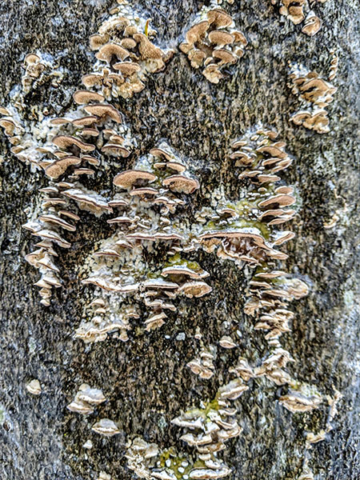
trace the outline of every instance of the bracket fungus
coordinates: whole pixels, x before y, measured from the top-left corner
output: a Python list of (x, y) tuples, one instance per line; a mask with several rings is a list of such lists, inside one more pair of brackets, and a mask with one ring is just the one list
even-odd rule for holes
[[(294, 65), (289, 76), (291, 82), (289, 86), (292, 90), (293, 94), (297, 95), (301, 103), (301, 109), (290, 117), (295, 125), (300, 125), (321, 134), (330, 132), (329, 124), (329, 120), (326, 109), (333, 100), (333, 95), (337, 89), (331, 85), (328, 81), (322, 78), (315, 72), (308, 72), (302, 67)], [(334, 78), (336, 73), (333, 68), (336, 64), (337, 69), (337, 59), (333, 59), (331, 65), (329, 78)]]
[[(144, 322), (145, 330), (149, 331), (162, 327), (168, 316), (167, 312), (175, 312), (177, 308), (174, 302), (176, 297), (199, 298), (211, 293), (211, 287), (203, 280), (209, 275), (195, 262), (186, 260), (180, 253), (192, 250), (189, 228), (177, 221), (175, 215), (176, 209), (185, 204), (187, 196), (193, 194), (199, 187), (199, 183), (188, 171), (187, 160), (181, 158), (165, 143), (161, 143), (146, 156), (139, 159), (131, 170), (124, 170), (114, 177), (114, 184), (120, 191), (109, 203), (110, 208), (118, 210), (122, 213), (108, 220), (108, 224), (116, 226), (116, 233), (102, 243), (94, 255), (97, 259), (96, 265), (91, 261), (91, 273), (82, 283), (97, 286), (108, 299), (115, 297), (124, 302), (129, 295), (136, 301), (144, 303), (150, 315)], [(97, 314), (91, 322), (83, 322), (75, 334), (86, 341), (97, 341), (106, 339), (107, 333), (117, 330), (121, 331), (120, 339), (124, 341), (128, 339), (127, 332), (130, 328), (128, 318), (124, 317), (121, 306), (117, 313), (113, 310), (100, 319)], [(162, 265), (149, 269), (143, 256), (143, 250), (152, 251), (160, 241), (165, 247), (164, 253), (167, 258)], [(126, 302), (122, 305), (126, 310)]]
[(234, 64), (242, 57), (247, 43), (245, 36), (239, 31), (234, 28), (234, 24), (230, 15), (223, 9), (216, 7), (204, 8), (201, 11), (197, 20), (186, 33), (185, 40), (180, 46), (180, 50), (187, 55), (192, 67), (196, 69), (202, 68), (202, 74), (212, 83), (216, 84), (225, 77), (222, 71), (224, 67)]
[(152, 42), (157, 32), (149, 27), (149, 22), (133, 11), (129, 3), (125, 1), (112, 11), (112, 16), (102, 23), (97, 34), (90, 36), (90, 49), (96, 52), (97, 61), (93, 73), (83, 76), (83, 84), (88, 88), (97, 89), (97, 93), (109, 100), (113, 98), (131, 98), (134, 94), (142, 91), (145, 87), (146, 78), (148, 74), (157, 73), (164, 70), (167, 62), (172, 58), (174, 51), (170, 49), (162, 50)]
[(57, 88), (62, 81), (64, 73), (62, 69), (54, 70), (54, 66), (51, 58), (48, 54), (44, 56), (40, 54), (31, 53), (26, 55), (22, 66), (25, 72), (21, 80), (22, 86), (25, 94), (49, 81), (53, 87)]
[(235, 419), (236, 409), (231, 408), (229, 401), (238, 397), (247, 387), (240, 392), (240, 382), (232, 382), (220, 388), (214, 400), (206, 403), (202, 402), (200, 408), (193, 408), (172, 420), (173, 424), (186, 430), (180, 439), (194, 449), (194, 455), (180, 454), (174, 446), (162, 451), (156, 444), (149, 444), (139, 437), (128, 441), (126, 457), (128, 461), (128, 467), (132, 470), (141, 478), (153, 478), (163, 480), (217, 479), (226, 477), (231, 473), (231, 469), (217, 455), (226, 448), (226, 442), (239, 436), (242, 430)]
[[(306, 0), (298, 0), (294, 1), (288, 0), (280, 0), (280, 14), (288, 18), (294, 25), (298, 25), (304, 23), (301, 32), (310, 37), (316, 35), (321, 28), (322, 22), (318, 16), (313, 11), (309, 9), (313, 7), (315, 2), (313, 2)], [(277, 4), (277, 0), (271, 0), (271, 4), (275, 5)]]
[(31, 380), (26, 386), (27, 391), (33, 395), (37, 395), (36, 396), (40, 395), (42, 391), (40, 382), (36, 379)]
[(84, 384), (80, 386), (79, 390), (74, 399), (67, 407), (70, 411), (86, 415), (93, 413), (96, 406), (101, 404), (107, 400), (100, 389), (91, 388), (88, 384)]

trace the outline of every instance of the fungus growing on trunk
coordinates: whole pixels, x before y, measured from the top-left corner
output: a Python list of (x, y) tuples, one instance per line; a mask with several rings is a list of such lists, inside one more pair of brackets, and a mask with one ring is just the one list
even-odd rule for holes
[[(330, 131), (329, 124), (329, 120), (326, 109), (329, 104), (333, 101), (333, 95), (337, 89), (331, 85), (328, 81), (323, 79), (315, 72), (307, 72), (304, 68), (294, 65), (292, 69), (289, 77), (291, 81), (289, 85), (293, 94), (297, 95), (301, 103), (301, 109), (291, 116), (291, 120), (297, 125), (301, 125), (308, 129), (316, 131), (318, 133), (327, 133)], [(335, 62), (332, 61), (329, 77), (333, 79), (336, 73), (334, 69)]]
[(123, 1), (117, 8), (112, 10), (112, 16), (100, 25), (99, 33), (90, 37), (90, 45), (92, 50), (97, 51), (96, 56), (98, 61), (95, 65), (94, 72), (83, 77), (83, 82), (86, 87), (98, 89), (107, 100), (120, 97), (127, 99), (144, 89), (147, 75), (160, 72), (164, 70), (167, 62), (172, 58), (174, 51), (170, 49), (162, 50), (152, 43), (157, 31), (148, 28), (148, 21), (134, 12), (128, 2)]
[(223, 9), (216, 7), (204, 8), (201, 11), (195, 24), (187, 31), (185, 36), (186, 40), (180, 46), (180, 50), (187, 55), (193, 68), (197, 69), (202, 68), (202, 74), (212, 83), (216, 84), (225, 77), (221, 70), (225, 67), (237, 63), (238, 59), (242, 57), (247, 41), (243, 34), (233, 28), (233, 21), (230, 15)]

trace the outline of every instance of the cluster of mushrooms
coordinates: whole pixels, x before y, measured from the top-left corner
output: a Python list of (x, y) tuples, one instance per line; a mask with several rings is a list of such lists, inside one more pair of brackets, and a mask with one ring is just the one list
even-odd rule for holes
[(40, 288), (41, 303), (48, 306), (52, 295), (52, 288), (60, 288), (62, 283), (59, 269), (56, 265), (57, 247), (69, 249), (72, 245), (63, 235), (67, 232), (76, 232), (76, 223), (80, 220), (78, 209), (85, 210), (97, 215), (113, 211), (105, 198), (97, 192), (89, 190), (80, 182), (81, 178), (94, 176), (101, 161), (98, 154), (99, 149), (105, 156), (114, 156), (127, 157), (131, 152), (124, 146), (125, 138), (120, 134), (118, 126), (123, 122), (119, 111), (109, 104), (97, 102), (104, 99), (97, 94), (85, 91), (79, 91), (74, 94), (74, 101), (81, 106), (66, 118), (56, 118), (49, 121), (48, 142), (37, 149), (43, 157), (36, 164), (43, 169), (50, 182), (49, 186), (41, 189), (41, 193), (45, 194), (40, 207), (40, 212), (35, 214), (35, 218), (23, 226), (41, 240), (36, 245), (37, 249), (26, 256), (26, 260), (40, 272), (42, 278), (34, 284)]
[(224, 478), (231, 473), (230, 468), (218, 457), (218, 453), (224, 450), (226, 442), (230, 439), (238, 437), (241, 432), (241, 428), (234, 417), (237, 409), (231, 407), (230, 401), (238, 398), (248, 388), (238, 382), (230, 382), (219, 389), (218, 393), (212, 402), (204, 403), (198, 408), (192, 408), (173, 420), (172, 423), (184, 429), (186, 433), (179, 438), (195, 450), (195, 454), (191, 457), (177, 452), (175, 448), (160, 451), (156, 444), (148, 444), (144, 439), (137, 437), (128, 442), (126, 456), (129, 468), (135, 472), (140, 478), (151, 478), (163, 480), (215, 479)]
[(25, 93), (29, 93), (32, 88), (37, 88), (45, 82), (49, 80), (51, 81), (51, 85), (56, 88), (58, 87), (63, 77), (63, 72), (60, 70), (54, 70), (52, 63), (37, 54), (32, 53), (25, 56), (23, 67), (25, 71), (22, 77), (22, 86)]
[(151, 41), (157, 32), (149, 27), (149, 22), (137, 16), (126, 2), (121, 2), (120, 6), (114, 11), (112, 16), (101, 25), (98, 33), (90, 37), (90, 48), (96, 52), (97, 62), (92, 73), (86, 75), (81, 79), (85, 87), (101, 93), (107, 100), (120, 97), (127, 99), (132, 97), (134, 93), (140, 92), (145, 88), (146, 74), (151, 73), (156, 73), (164, 70), (166, 63), (172, 58), (174, 51), (170, 49), (163, 51)]
[[(326, 427), (317, 433), (307, 432), (307, 446), (321, 441), (330, 430), (341, 394), (325, 398), (313, 387), (294, 380), (286, 370), (287, 363), (294, 361), (289, 352), (282, 348), (279, 338), (289, 331), (294, 314), (289, 310), (289, 303), (306, 295), (309, 287), (301, 280), (291, 277), (278, 266), (287, 256), (279, 247), (295, 236), (281, 226), (295, 216), (293, 187), (274, 185), (282, 180), (278, 174), (292, 163), (284, 142), (277, 140), (277, 133), (263, 128), (255, 129), (231, 144), (229, 160), (239, 172), (239, 183), (246, 191), (246, 197), (234, 202), (221, 195), (215, 198), (211, 206), (194, 213), (196, 221), (190, 226), (184, 215), (192, 194), (199, 191), (200, 184), (191, 171), (191, 163), (162, 142), (136, 161), (133, 168), (121, 171), (112, 181), (118, 192), (110, 198), (85, 187), (81, 179), (94, 177), (98, 168), (109, 162), (129, 158), (132, 148), (132, 141), (119, 111), (107, 101), (120, 97), (127, 99), (144, 89), (147, 74), (162, 71), (175, 52), (161, 49), (152, 42), (156, 32), (150, 28), (150, 21), (137, 16), (125, 0), (118, 0), (119, 5), (89, 40), (97, 59), (94, 71), (81, 79), (86, 89), (75, 92), (74, 99), (77, 108), (64, 117), (53, 118), (34, 125), (21, 119), (21, 109), (14, 105), (0, 109), (0, 125), (11, 143), (13, 155), (37, 169), (43, 169), (50, 183), (39, 191), (45, 196), (25, 228), (40, 239), (34, 251), (26, 256), (26, 260), (39, 270), (40, 278), (35, 285), (40, 288), (41, 304), (49, 306), (53, 288), (58, 288), (63, 284), (56, 262), (59, 247), (69, 249), (72, 243), (66, 236), (75, 233), (80, 209), (98, 216), (106, 215), (115, 233), (99, 243), (84, 268), (86, 275), (82, 284), (95, 286), (96, 291), (74, 336), (86, 342), (101, 342), (111, 334), (127, 342), (132, 319), (142, 318), (140, 303), (144, 304), (149, 314), (144, 323), (145, 331), (161, 328), (171, 313), (178, 310), (177, 297), (200, 298), (212, 292), (210, 276), (196, 261), (185, 258), (201, 250), (242, 267), (246, 265), (253, 272), (246, 294), (245, 313), (254, 318), (254, 330), (264, 331), (269, 350), (267, 357), (258, 365), (251, 365), (242, 355), (228, 371), (233, 380), (221, 387), (213, 401), (191, 409), (172, 421), (186, 432), (180, 439), (195, 449), (195, 455), (178, 454), (174, 447), (163, 451), (139, 437), (129, 440), (126, 454), (129, 468), (142, 478), (166, 480), (215, 479), (228, 476), (232, 471), (218, 456), (229, 439), (238, 437), (241, 431), (229, 402), (249, 389), (247, 381), (263, 377), (284, 388), (279, 403), (292, 413), (311, 412), (327, 400), (330, 410)], [(247, 42), (243, 34), (235, 29), (231, 16), (218, 3), (202, 10), (196, 22), (188, 31), (180, 49), (211, 83), (218, 83), (224, 76), (224, 68), (239, 61)], [(326, 107), (333, 99), (334, 87), (315, 73), (295, 70), (291, 73), (292, 89), (309, 108), (293, 115), (293, 122), (320, 133), (329, 131)], [(106, 400), (102, 390), (82, 384), (68, 408), (71, 412), (91, 416)], [(281, 13), (297, 25), (305, 20), (304, 33), (312, 36), (321, 28), (321, 22), (311, 10), (305, 19), (306, 0), (282, 1)], [(204, 345), (199, 332), (195, 337), (200, 341), (199, 353), (187, 366), (202, 380), (207, 380), (215, 375), (216, 347)], [(22, 83), (25, 94), (40, 84), (50, 65), (38, 55), (30, 54), (25, 59)], [(109, 438), (122, 432), (114, 420), (101, 418), (91, 428), (96, 433)], [(237, 348), (236, 342), (230, 336), (223, 336), (218, 343), (224, 349)], [(161, 243), (164, 259), (149, 264), (144, 255), (158, 252)], [(42, 389), (38, 380), (34, 380), (27, 385), (29, 393), (40, 396)], [(329, 81), (335, 77), (338, 64), (335, 56), (331, 63)], [(313, 479), (311, 471), (305, 464), (301, 480)], [(49, 72), (53, 86), (57, 87), (60, 75)], [(83, 447), (93, 448), (89, 439)], [(99, 478), (110, 479), (103, 471)]]
[(224, 76), (222, 70), (227, 66), (235, 64), (243, 55), (247, 42), (243, 33), (235, 29), (232, 17), (222, 8), (203, 8), (197, 20), (186, 33), (185, 37), (186, 41), (180, 44), (180, 50), (187, 55), (193, 68), (197, 69), (202, 68), (202, 74), (212, 83), (217, 84)]
[[(304, 22), (304, 26), (302, 28), (301, 32), (311, 37), (316, 35), (322, 26), (322, 22), (318, 16), (310, 8), (309, 3), (312, 4), (316, 2), (309, 2), (306, 0), (298, 0), (294, 1), (290, 0), (280, 0), (280, 14), (286, 17), (295, 25), (300, 24)], [(320, 3), (324, 3), (328, 0), (316, 0)], [(272, 4), (275, 5), (277, 4), (277, 0), (272, 0)]]
[[(112, 181), (119, 191), (109, 202), (110, 207), (117, 210), (117, 216), (108, 219), (108, 224), (116, 226), (116, 233), (101, 243), (94, 256), (98, 260), (89, 265), (90, 274), (82, 283), (95, 285), (103, 294), (103, 298), (97, 301), (104, 302), (99, 316), (97, 308), (95, 317), (90, 321), (84, 320), (75, 335), (85, 341), (96, 341), (103, 340), (106, 333), (120, 330), (120, 339), (124, 341), (128, 339), (126, 331), (130, 328), (128, 319), (126, 299), (130, 296), (133, 300), (144, 303), (151, 313), (145, 322), (146, 332), (161, 327), (167, 319), (167, 312), (173, 312), (177, 310), (174, 300), (180, 295), (190, 298), (199, 298), (211, 292), (211, 288), (204, 280), (210, 275), (196, 262), (185, 259), (181, 254), (194, 250), (194, 245), (189, 244), (187, 229), (174, 215), (178, 208), (185, 205), (189, 196), (199, 188), (199, 181), (187, 172), (186, 160), (182, 159), (165, 143), (161, 143), (158, 147), (151, 149), (149, 154), (139, 159), (131, 170), (121, 171)], [(167, 259), (161, 265), (150, 268), (143, 257), (143, 249), (149, 252), (153, 251), (160, 242), (166, 250)], [(137, 314), (133, 311), (131, 315), (134, 319)]]
[[(291, 82), (290, 87), (293, 93), (298, 96), (303, 106), (301, 110), (292, 115), (291, 120), (297, 125), (301, 125), (308, 129), (313, 130), (321, 134), (329, 132), (329, 120), (326, 108), (333, 100), (333, 95), (337, 89), (324, 79), (323, 79), (315, 72), (309, 72), (302, 68), (294, 66), (289, 77)], [(337, 58), (335, 57), (331, 63), (329, 79), (335, 78), (337, 67)]]

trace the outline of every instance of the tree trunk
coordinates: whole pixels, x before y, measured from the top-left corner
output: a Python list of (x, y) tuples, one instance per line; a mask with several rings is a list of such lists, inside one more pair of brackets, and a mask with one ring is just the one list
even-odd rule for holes
[[(203, 5), (198, 0), (139, 0), (133, 8), (158, 31), (153, 44), (176, 52), (161, 72), (147, 74), (143, 90), (129, 98), (114, 98), (108, 101), (123, 114), (133, 146), (129, 158), (106, 157), (93, 177), (78, 181), (111, 200), (119, 189), (112, 184), (115, 175), (136, 165), (137, 160), (164, 141), (183, 159), (192, 175), (198, 179), (201, 187), (185, 198), (185, 204), (170, 218), (173, 225), (178, 217), (183, 229), (197, 224), (197, 213), (204, 207), (213, 208), (219, 195), (234, 203), (259, 186), (237, 177), (244, 169), (235, 167), (230, 144), (262, 126), (277, 131), (293, 161), (276, 186), (294, 186), (297, 213), (291, 221), (277, 230), (292, 230), (297, 236), (277, 249), (289, 255), (287, 260), (274, 260), (274, 265), (309, 286), (309, 294), (291, 303), (288, 309), (295, 313), (288, 331), (280, 337), (281, 346), (294, 360), (285, 369), (293, 380), (280, 385), (265, 376), (255, 375), (245, 383), (248, 389), (230, 405), (238, 410), (233, 418), (243, 430), (216, 455), (231, 469), (230, 479), (359, 479), (360, 471), (358, 449), (360, 422), (358, 350), (360, 346), (358, 274), (359, 264), (359, 164), (358, 159), (359, 77), (358, 2), (310, 4), (323, 26), (314, 37), (300, 32), (306, 23), (296, 25), (267, 0), (221, 4), (248, 41), (243, 57), (222, 70), (225, 77), (216, 85), (194, 68), (179, 46)], [(92, 268), (95, 250), (118, 229), (106, 221), (118, 214), (93, 215), (91, 211), (78, 209), (77, 231), (64, 233), (72, 248), (55, 248), (63, 286), (52, 290), (50, 306), (41, 305), (36, 283), (40, 273), (24, 260), (40, 240), (21, 226), (36, 217), (43, 194), (38, 190), (53, 184), (43, 170), (18, 160), (6, 135), (1, 135), (1, 299), (0, 478), (16, 480), (43, 479), (98, 479), (102, 471), (114, 478), (135, 478), (125, 457), (131, 440), (138, 437), (157, 444), (160, 452), (172, 446), (195, 462), (195, 449), (179, 439), (182, 434), (192, 432), (170, 422), (184, 412), (214, 399), (220, 388), (237, 378), (229, 370), (244, 356), (254, 371), (273, 351), (264, 330), (254, 329), (256, 318), (244, 312), (250, 297), (249, 284), (255, 270), (244, 261), (241, 265), (198, 247), (185, 256), (210, 274), (204, 281), (213, 289), (201, 298), (178, 297), (174, 301), (177, 311), (168, 311), (165, 325), (145, 332), (144, 321), (150, 316), (140, 299), (133, 300), (140, 310), (139, 318), (131, 319), (127, 342), (121, 341), (118, 333), (109, 333), (103, 341), (87, 343), (73, 335), (88, 314), (96, 288), (81, 282)], [(110, 16), (115, 3), (107, 0), (40, 1), (4, 0), (0, 8), (1, 42), (1, 76), (0, 105), (7, 108), (21, 102), (20, 117), (27, 132), (45, 118), (65, 117), (76, 108), (71, 95), (81, 88), (81, 77), (93, 71), (96, 53), (89, 49), (89, 39)], [(338, 88), (328, 106), (329, 132), (321, 133), (295, 124), (290, 117), (304, 107), (298, 90), (292, 85), (291, 73), (300, 76), (300, 65)], [(306, 412), (291, 413), (282, 400), (296, 383), (302, 388), (321, 393), (321, 405)], [(83, 383), (102, 390), (107, 400), (87, 416), (67, 410)], [(201, 347), (214, 346), (214, 372), (210, 379), (201, 379), (186, 365), (199, 355)], [(168, 258), (169, 242), (143, 248), (143, 260), (149, 270), (159, 269)], [(48, 67), (24, 87), (24, 58), (35, 52)], [(91, 427), (105, 417), (115, 422), (119, 432), (111, 438), (97, 434)], [(339, 58), (338, 74), (329, 82), (330, 61)], [(221, 337), (230, 336), (237, 347), (225, 349), (219, 344)], [(40, 381), (41, 394), (29, 393), (29, 381)], [(309, 432), (315, 435), (325, 429), (324, 440), (311, 444)], [(342, 394), (333, 418), (328, 406), (339, 398)], [(109, 298), (113, 307), (118, 300), (115, 294)], [(89, 439), (93, 448), (83, 448)], [(200, 330), (201, 340), (194, 338)]]

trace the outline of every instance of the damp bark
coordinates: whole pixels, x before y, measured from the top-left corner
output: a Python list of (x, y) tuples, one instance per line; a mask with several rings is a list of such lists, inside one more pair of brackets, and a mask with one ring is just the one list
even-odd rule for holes
[[(238, 173), (226, 159), (230, 143), (260, 121), (279, 132), (295, 160), (285, 175), (287, 183), (296, 187), (301, 206), (291, 226), (297, 236), (284, 250), (289, 254), (285, 269), (308, 283), (311, 293), (292, 307), (296, 314), (291, 333), (283, 336), (281, 342), (297, 361), (289, 370), (293, 378), (315, 385), (321, 392), (331, 392), (333, 384), (343, 395), (333, 430), (324, 441), (313, 446), (310, 463), (316, 479), (357, 479), (360, 475), (360, 461), (358, 456), (360, 399), (358, 352), (360, 346), (359, 299), (359, 173), (358, 122), (360, 107), (357, 97), (360, 86), (357, 66), (360, 59), (358, 2), (328, 2), (321, 7), (323, 27), (313, 39), (302, 34), (300, 28), (279, 15), (278, 7), (265, 0), (234, 3), (229, 9), (237, 25), (249, 41), (244, 57), (226, 70), (226, 78), (214, 86), (191, 67), (186, 57), (178, 51), (164, 72), (149, 77), (144, 90), (131, 99), (115, 102), (129, 123), (138, 146), (130, 160), (150, 150), (163, 139), (188, 158), (198, 160), (193, 166), (202, 186), (192, 200), (192, 209), (206, 206), (214, 190), (222, 186), (229, 198), (237, 199)], [(97, 479), (101, 470), (117, 478), (130, 479), (135, 475), (128, 469), (124, 458), (126, 437), (138, 434), (164, 448), (179, 442), (180, 432), (170, 423), (173, 418), (202, 399), (212, 399), (239, 355), (256, 359), (266, 356), (267, 346), (262, 334), (253, 330), (252, 320), (244, 315), (246, 281), (242, 269), (202, 252), (200, 265), (211, 274), (212, 293), (200, 302), (182, 301), (182, 314), (174, 314), (161, 329), (148, 333), (134, 328), (126, 344), (114, 338), (88, 346), (72, 337), (80, 322), (85, 302), (78, 269), (97, 241), (110, 236), (113, 230), (103, 217), (98, 218), (84, 212), (70, 249), (59, 259), (65, 286), (56, 292), (50, 307), (42, 307), (33, 285), (38, 279), (37, 272), (23, 260), (35, 242), (21, 226), (27, 221), (26, 211), (34, 205), (38, 189), (48, 184), (42, 172), (34, 173), (11, 154), (6, 139), (2, 135), (0, 147), (1, 223), (1, 275), (0, 472), (3, 479)], [(48, 52), (64, 70), (64, 78), (56, 90), (45, 83), (26, 96), (26, 109), (40, 105), (51, 115), (61, 116), (72, 104), (72, 95), (80, 84), (81, 76), (91, 71), (94, 59), (87, 42), (114, 5), (108, 1), (21, 1), (4, 1), (0, 7), (0, 105), (7, 105), (14, 87), (21, 82), (23, 58), (30, 52)], [(321, 414), (294, 415), (278, 406), (282, 388), (255, 380), (246, 394), (236, 401), (242, 434), (227, 445), (223, 460), (233, 469), (231, 479), (294, 479), (300, 476), (304, 454), (304, 430), (317, 431), (323, 427)], [(289, 61), (305, 65), (309, 71), (328, 72), (329, 50), (336, 49), (339, 60), (335, 100), (329, 105), (330, 133), (320, 135), (292, 124), (289, 116), (297, 110), (297, 100), (288, 86)], [(162, 46), (176, 47), (202, 5), (194, 0), (140, 0), (137, 5), (144, 8), (156, 29)], [(72, 414), (66, 408), (83, 382), (100, 388), (109, 400), (101, 409), (101, 417), (115, 419), (122, 433), (109, 439), (90, 432), (99, 415), (85, 417)], [(215, 342), (229, 332), (229, 323), (241, 331), (238, 351), (220, 349), (216, 361), (216, 376), (202, 382), (185, 366), (200, 351), (194, 336), (198, 326), (207, 345)], [(96, 179), (98, 188), (108, 188), (118, 170), (114, 167)], [(43, 387), (40, 396), (30, 395), (25, 386), (36, 377)], [(335, 215), (339, 218), (333, 228), (324, 228)], [(90, 451), (82, 447), (89, 438), (94, 444)]]

